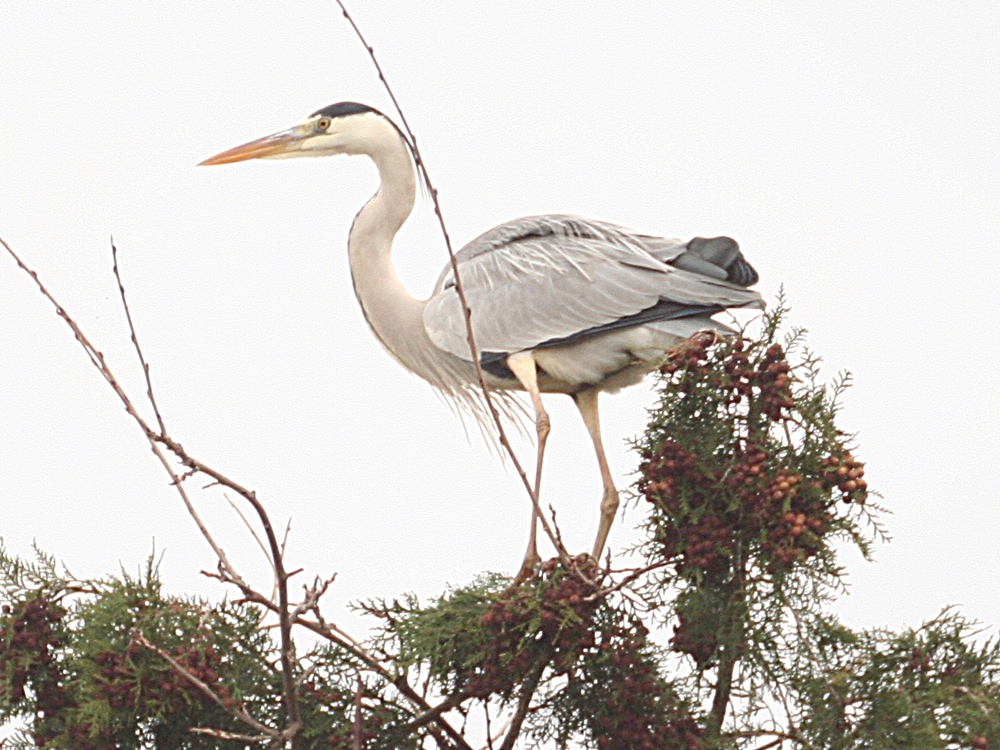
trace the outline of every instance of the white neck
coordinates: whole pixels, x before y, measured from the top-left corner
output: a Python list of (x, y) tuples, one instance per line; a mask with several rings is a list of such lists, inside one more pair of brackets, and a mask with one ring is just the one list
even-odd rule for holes
[(408, 369), (440, 386), (442, 358), (452, 359), (430, 341), (423, 326), (422, 315), (426, 302), (412, 297), (399, 279), (391, 261), (392, 244), (396, 234), (411, 212), (414, 205), (416, 184), (413, 165), (406, 145), (393, 126), (380, 117), (365, 135), (364, 146), (356, 151), (370, 157), (377, 167), (381, 181), (380, 188), (356, 216), (350, 232), (348, 245), (349, 259), (355, 292), (369, 326), (387, 351)]

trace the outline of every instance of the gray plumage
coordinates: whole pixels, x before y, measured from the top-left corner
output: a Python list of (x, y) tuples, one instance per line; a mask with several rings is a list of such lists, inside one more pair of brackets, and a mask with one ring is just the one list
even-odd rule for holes
[[(516, 351), (573, 343), (626, 327), (659, 323), (661, 330), (671, 331), (670, 319), (679, 338), (690, 336), (691, 317), (706, 328), (718, 328), (708, 317), (728, 307), (760, 306), (761, 296), (738, 282), (756, 282), (756, 274), (743, 258), (734, 240), (723, 237), (685, 242), (639, 234), (612, 224), (560, 214), (520, 218), (500, 225), (471, 241), (455, 255), (471, 310), (474, 335), (486, 365)], [(441, 349), (470, 361), (465, 323), (450, 264), (443, 272), (423, 312), (423, 323), (432, 342)]]
[[(593, 441), (604, 487), (600, 524), (592, 555), (599, 559), (620, 501), (601, 441), (597, 395), (635, 383), (662, 362), (668, 350), (699, 330), (730, 331), (710, 316), (727, 308), (763, 306), (759, 293), (748, 289), (758, 277), (730, 237), (695, 238), (686, 242), (641, 234), (608, 223), (561, 215), (526, 217), (494, 227), (461, 249), (456, 257), (470, 306), (473, 330), (488, 383), (502, 413), (513, 418), (511, 390), (525, 390), (531, 398), (538, 437), (534, 497), (538, 497), (549, 420), (540, 393), (559, 392), (572, 395)], [(320, 109), (301, 124), (218, 154), (202, 164), (222, 164), (256, 158), (278, 159), (341, 154), (367, 155), (379, 170), (380, 188), (356, 216), (348, 238), (348, 253), (355, 292), (368, 325), (381, 344), (400, 363), (473, 413), (486, 434), (491, 434), (491, 416), (482, 399), (451, 267), (446, 267), (430, 300), (413, 299), (397, 276), (391, 258), (394, 237), (411, 212), (416, 194), (416, 178), (409, 144), (387, 117), (366, 105), (344, 102)], [(535, 504), (527, 553), (519, 577), (529, 575), (537, 562)]]

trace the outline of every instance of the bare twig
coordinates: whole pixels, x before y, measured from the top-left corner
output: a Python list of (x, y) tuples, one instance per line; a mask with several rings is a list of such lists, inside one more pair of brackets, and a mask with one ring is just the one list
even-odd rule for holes
[(218, 739), (254, 743), (270, 742), (273, 738), (264, 735), (247, 735), (235, 733), (213, 728), (201, 727), (193, 727), (188, 730), (193, 733), (213, 737)]
[(242, 708), (231, 704), (229, 705), (208, 685), (190, 672), (167, 652), (146, 639), (140, 631), (132, 630), (132, 641), (160, 656), (165, 661), (179, 674), (186, 679), (207, 697), (224, 709), (227, 713), (271, 739), (281, 738), (287, 734), (261, 723), (253, 718)]
[(319, 602), (336, 578), (336, 574), (327, 579), (316, 578), (311, 586), (302, 585), (304, 594), (302, 602), (297, 605), (292, 611), (291, 615), (293, 618), (310, 611), (316, 616), (321, 619), (321, 615), (319, 611)]
[(486, 743), (481, 750), (494, 750), (494, 739), (498, 740), (503, 737), (510, 723), (509, 718), (494, 734), (491, 727), (491, 720), (488, 700), (484, 702), (484, 709), (486, 729)]
[(112, 269), (115, 277), (130, 332), (130, 337), (143, 371), (147, 387), (147, 397), (153, 409), (160, 428), (160, 434), (167, 435), (167, 429), (155, 398), (150, 373), (150, 369), (141, 349), (132, 318), (120, 272), (118, 262), (117, 250), (112, 237), (111, 244), (113, 263)]
[(787, 740), (785, 739), (792, 739), (783, 736), (779, 736), (773, 740), (762, 745), (756, 748), (755, 750), (768, 750), (781, 744)]
[[(232, 490), (241, 496), (253, 507), (264, 530), (276, 579), (278, 598), (277, 606), (272, 609), (279, 617), (280, 654), (283, 688), (283, 698), (289, 718), (289, 733), (294, 738), (301, 724), (294, 673), (294, 644), (291, 636), (292, 620), (289, 609), (288, 590), (289, 575), (285, 568), (279, 543), (267, 512), (253, 491), (189, 455), (180, 443), (163, 434), (157, 438), (178, 457), (183, 465), (209, 477), (219, 484)], [(240, 586), (245, 591), (248, 587)]]
[(419, 715), (409, 722), (405, 727), (406, 731), (411, 731), (439, 719), (444, 714), (460, 705), (468, 696), (462, 693), (458, 693), (448, 697), (440, 703)]
[(230, 498), (228, 494), (223, 493), (223, 497), (238, 516), (254, 540), (274, 571), (274, 567), (267, 550), (256, 531), (237, 504)]
[[(102, 352), (93, 345), (76, 322), (65, 310), (48, 290), (36, 272), (27, 266), (6, 242), (0, 237), (0, 243), (21, 269), (30, 276), (44, 297), (52, 304), (60, 318), (67, 324), (91, 361), (114, 391), (130, 416), (140, 428), (149, 442), (154, 453), (166, 470), (200, 531), (218, 557), (221, 571), (235, 583), (241, 581), (222, 549), (214, 540), (196, 512), (177, 472), (160, 449), (161, 444), (175, 455), (188, 470), (203, 474), (238, 493), (254, 507), (267, 536), (278, 583), (279, 606), (277, 611), (281, 627), (280, 649), (282, 666), (283, 696), (289, 718), (288, 736), (293, 740), (301, 724), (293, 668), (294, 645), (291, 638), (291, 622), (288, 609), (287, 575), (282, 562), (279, 546), (268, 516), (253, 492), (190, 456), (179, 442), (170, 437), (165, 430), (158, 432), (152, 428), (139, 413), (134, 404), (108, 365)], [(139, 352), (138, 340), (129, 315), (131, 332)], [(115, 274), (121, 286), (120, 275)]]
[[(623, 589), (635, 580), (649, 572), (670, 565), (671, 561), (661, 560), (661, 561), (633, 570), (621, 580), (598, 590), (584, 597), (584, 601), (590, 602), (605, 598), (610, 594)], [(604, 574), (611, 574), (610, 567), (604, 569)]]
[(458, 264), (444, 219), (437, 189), (433, 185), (425, 163), (420, 153), (416, 138), (374, 52), (373, 46), (369, 44), (342, 0), (335, 0), (359, 40), (364, 47), (375, 68), (379, 78), (393, 105), (408, 140), (417, 166), (429, 191), (448, 254), (455, 281), (455, 289), (460, 301), (466, 328), (467, 340), (478, 384), (497, 431), (498, 440), (514, 466), (530, 498), (544, 531), (556, 549), (563, 563), (569, 566), (569, 556), (541, 509), (538, 493), (529, 479), (508, 438), (500, 415), (486, 383), (472, 324), (472, 313), (461, 277)]
[[(0, 237), (0, 243), (22, 271), (31, 278), (43, 296), (52, 304), (57, 314), (69, 327), (92, 363), (112, 389), (149, 442), (154, 453), (170, 476), (172, 485), (176, 487), (189, 514), (195, 522), (200, 532), (209, 544), (223, 566), (234, 578), (238, 578), (225, 553), (214, 539), (201, 519), (183, 485), (183, 481), (161, 450), (158, 444), (163, 436), (154, 431), (142, 417), (106, 362), (104, 356), (91, 342), (76, 322), (65, 310), (49, 291), (35, 271), (27, 266), (17, 253)], [(184, 473), (185, 478), (190, 474)]]
[(803, 747), (807, 750), (815, 750), (814, 746), (803, 737), (793, 733), (783, 732), (764, 729), (766, 730), (759, 730), (733, 733), (725, 736), (730, 738), (739, 739), (761, 737), (773, 737), (775, 738), (753, 749), (755, 750), (767, 750), (780, 745), (785, 742), (791, 742)]

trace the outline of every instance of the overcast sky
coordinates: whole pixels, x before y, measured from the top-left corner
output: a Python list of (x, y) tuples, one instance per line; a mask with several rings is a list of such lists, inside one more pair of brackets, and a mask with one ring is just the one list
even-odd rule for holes
[[(829, 375), (848, 368), (857, 379), (845, 402), (841, 425), (857, 434), (870, 485), (884, 493), (895, 541), (878, 549), (874, 566), (845, 554), (854, 588), (836, 607), (852, 626), (917, 624), (952, 602), (991, 625), (1000, 623), (997, 589), (1000, 465), (996, 244), (1000, 229), (999, 6), (994, 2), (396, 2), (355, 0), (350, 6), (378, 53), (421, 143), (457, 245), (504, 220), (545, 211), (582, 214), (669, 236), (726, 234), (738, 238), (768, 300), (784, 284), (795, 324), (807, 327)], [(378, 184), (365, 159), (296, 160), (195, 168), (213, 153), (292, 124), (325, 104), (352, 99), (390, 110), (372, 66), (331, 2), (319, 2), (3, 3), (0, 10), (0, 234), (35, 268), (105, 353), (137, 399), (143, 390), (110, 272), (109, 236), (115, 236), (135, 317), (170, 431), (198, 458), (256, 489), (279, 522), (292, 518), (289, 567), (340, 575), (328, 601), (331, 618), (351, 599), (415, 591), (426, 597), (484, 570), (516, 570), (527, 535), (528, 505), (517, 479), (424, 383), (391, 361), (368, 332), (352, 292), (345, 250), (350, 220)], [(82, 576), (137, 568), (156, 544), (170, 590), (219, 595), (197, 572), (214, 562), (141, 436), (48, 305), (8, 258), (0, 257), (0, 537), (23, 554), (34, 540)], [(596, 528), (601, 484), (586, 434), (568, 398), (554, 396), (544, 501), (555, 505), (570, 548), (588, 550)], [(427, 295), (446, 257), (425, 202), (397, 240), (398, 269), (415, 294)], [(625, 443), (642, 429), (651, 391), (643, 385), (603, 400), (606, 441), (620, 486), (627, 488), (635, 461)], [(265, 579), (259, 555), (216, 490), (200, 493), (199, 505), (239, 565)], [(615, 550), (629, 542), (634, 510), (611, 534)]]

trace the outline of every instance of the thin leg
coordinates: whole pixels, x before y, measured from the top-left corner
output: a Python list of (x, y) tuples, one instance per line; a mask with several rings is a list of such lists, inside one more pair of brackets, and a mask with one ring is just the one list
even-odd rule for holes
[(593, 553), (595, 560), (599, 561), (605, 545), (619, 505), (619, 496), (606, 457), (602, 442), (598, 406), (598, 389), (589, 389), (573, 395), (575, 402), (591, 437), (596, 453), (604, 488), (601, 506), (601, 518)]
[(528, 351), (511, 354), (506, 361), (507, 365), (530, 396), (535, 413), (536, 421), (537, 443), (536, 468), (533, 503), (528, 548), (516, 580), (522, 580), (528, 577), (540, 561), (537, 549), (537, 528), (538, 522), (540, 489), (544, 451), (547, 438), (550, 431), (550, 420), (542, 402), (537, 380), (537, 367), (532, 353)]

